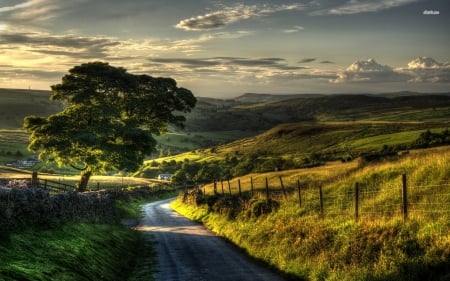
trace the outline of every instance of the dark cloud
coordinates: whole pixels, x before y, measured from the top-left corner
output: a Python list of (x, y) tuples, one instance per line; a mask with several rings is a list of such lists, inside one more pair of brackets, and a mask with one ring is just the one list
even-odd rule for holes
[(53, 55), (62, 55), (70, 57), (85, 58), (96, 57), (105, 57), (110, 48), (121, 45), (122, 43), (108, 38), (88, 37), (80, 37), (71, 35), (59, 36), (52, 36), (47, 34), (33, 33), (2, 33), (0, 36), (0, 46), (11, 47), (17, 45), (30, 47), (31, 52)]
[(299, 61), (297, 62), (300, 63), (308, 63), (316, 61), (316, 58), (305, 58)]
[(55, 71), (49, 71), (32, 69), (11, 67), (12, 66), (0, 66), (0, 76), (10, 77), (11, 76), (21, 79), (27, 79), (31, 78), (35, 80), (42, 79), (44, 80), (53, 79), (55, 80), (60, 78), (66, 73)]
[(273, 68), (283, 70), (293, 70), (306, 69), (303, 67), (291, 66), (287, 65), (285, 60), (281, 58), (267, 58), (255, 59), (232, 57), (213, 57), (211, 58), (153, 58), (148, 60), (154, 63), (184, 65), (182, 66), (193, 68), (200, 68), (220, 66), (243, 67), (250, 67)]
[(334, 62), (332, 61), (326, 60), (320, 61), (321, 64), (334, 64)]

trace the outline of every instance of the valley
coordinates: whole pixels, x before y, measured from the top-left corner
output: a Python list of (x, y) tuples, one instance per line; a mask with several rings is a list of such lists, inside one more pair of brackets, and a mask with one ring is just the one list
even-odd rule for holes
[[(449, 277), (450, 229), (449, 221), (450, 181), (450, 94), (425, 94), (402, 92), (376, 95), (270, 95), (248, 94), (229, 100), (199, 98), (194, 110), (186, 115), (185, 130), (168, 126), (166, 133), (154, 137), (157, 141), (156, 152), (148, 157), (137, 171), (110, 171), (93, 177), (93, 183), (100, 182), (108, 189), (131, 189), (136, 184), (148, 185), (160, 174), (170, 174), (172, 186), (197, 187), (186, 193), (182, 193), (172, 205), (179, 213), (203, 223), (210, 229), (237, 245), (255, 258), (297, 280), (445, 280)], [(24, 117), (31, 114), (47, 116), (60, 110), (61, 105), (50, 105), (47, 91), (7, 90), (0, 91), (0, 165), (35, 156), (27, 150), (28, 134), (20, 127)], [(47, 178), (76, 182), (77, 172), (70, 168), (61, 168), (49, 162), (41, 162), (27, 170), (45, 174)], [(405, 174), (408, 189), (409, 218), (402, 217), (402, 178)], [(0, 170), (0, 178), (18, 177), (12, 170)], [(358, 212), (355, 219), (355, 186), (359, 186)], [(324, 200), (320, 205), (319, 196)]]

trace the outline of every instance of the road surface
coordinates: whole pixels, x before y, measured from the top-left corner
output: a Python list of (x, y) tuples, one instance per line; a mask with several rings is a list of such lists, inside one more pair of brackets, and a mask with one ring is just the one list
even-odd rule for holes
[(283, 280), (280, 276), (257, 264), (231, 244), (209, 231), (201, 224), (189, 220), (174, 212), (169, 206), (171, 199), (144, 205), (145, 215), (137, 229), (152, 234), (157, 242), (155, 246), (158, 258), (158, 266), (156, 276), (156, 281), (186, 281), (190, 280), (201, 281), (235, 281), (242, 280), (249, 281), (256, 280), (261, 281), (268, 280), (272, 281)]

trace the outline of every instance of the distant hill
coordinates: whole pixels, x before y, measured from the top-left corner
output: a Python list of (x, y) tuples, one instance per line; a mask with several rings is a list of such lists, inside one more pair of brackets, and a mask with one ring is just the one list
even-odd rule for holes
[(324, 96), (323, 94), (271, 94), (251, 93), (247, 93), (232, 99), (235, 101), (240, 103), (244, 103), (248, 104), (271, 102), (285, 100), (300, 98), (313, 98), (317, 97)]
[(421, 133), (429, 129), (440, 132), (447, 128), (445, 123), (397, 122), (380, 122), (376, 123), (354, 122), (304, 122), (300, 123), (290, 123), (278, 125), (269, 130), (255, 136), (238, 140), (224, 145), (218, 146), (214, 149), (215, 153), (221, 155), (247, 155), (254, 154), (262, 156), (271, 156), (294, 155), (298, 157), (304, 155), (315, 153), (326, 155), (331, 155), (335, 158), (348, 156), (350, 150), (355, 156), (365, 153), (379, 151), (386, 145), (392, 146), (399, 145), (406, 145), (411, 143), (418, 138)]
[[(445, 121), (450, 120), (450, 95), (444, 94), (415, 94), (407, 95), (403, 92), (394, 94), (366, 95), (346, 94), (306, 96), (295, 95), (290, 99), (281, 99), (273, 101), (267, 101), (272, 99), (272, 95), (263, 95), (259, 100), (257, 94), (247, 94), (243, 96), (248, 103), (237, 102), (225, 104), (218, 106), (200, 98), (198, 105), (191, 114), (187, 115), (186, 129), (192, 131), (227, 131), (232, 130), (257, 131), (266, 130), (283, 123), (322, 121), (351, 121), (355, 120), (376, 121), (399, 121), (403, 122), (410, 121)], [(258, 100), (260, 102), (249, 103), (250, 99)]]
[(15, 89), (14, 89), (0, 89), (0, 128), (5, 129), (13, 129), (22, 128), (24, 117), (30, 115), (43, 116), (47, 116), (61, 110), (62, 106), (58, 103), (52, 102), (49, 99), (51, 92), (49, 91)]
[[(302, 94), (286, 95), (262, 94), (248, 93), (233, 99), (221, 99), (198, 97), (197, 105), (191, 113), (187, 114), (186, 130), (190, 132), (237, 131), (244, 131), (256, 134), (262, 131), (284, 123), (323, 121), (321, 122), (362, 120), (371, 121), (443, 121), (450, 120), (450, 93), (444, 94), (422, 94), (411, 92), (396, 92), (398, 93), (372, 94), (340, 94), (328, 95), (314, 94), (306, 95)], [(29, 115), (46, 116), (62, 110), (62, 105), (49, 101), (50, 91), (25, 90), (17, 89), (0, 89), (0, 128), (7, 129), (21, 128), (24, 117)]]

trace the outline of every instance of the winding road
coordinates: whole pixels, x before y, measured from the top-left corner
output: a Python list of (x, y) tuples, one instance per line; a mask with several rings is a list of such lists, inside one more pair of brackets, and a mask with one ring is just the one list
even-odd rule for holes
[(155, 277), (157, 281), (186, 281), (190, 280), (201, 281), (232, 281), (243, 280), (248, 281), (255, 280), (262, 281), (266, 280), (275, 281), (284, 279), (262, 266), (257, 264), (231, 244), (209, 231), (201, 224), (188, 220), (175, 212), (168, 206), (173, 198), (144, 205), (145, 215), (137, 228), (154, 236), (156, 242), (156, 250), (158, 258), (158, 269)]

